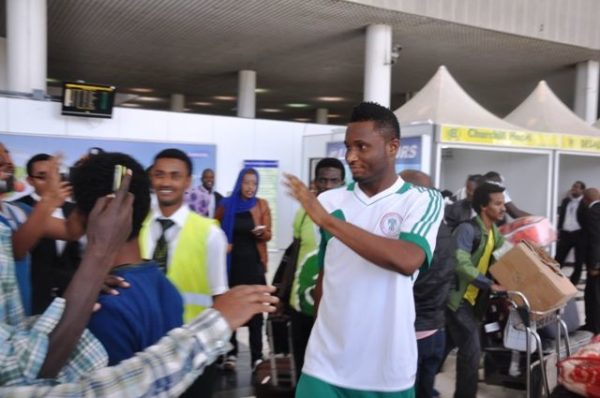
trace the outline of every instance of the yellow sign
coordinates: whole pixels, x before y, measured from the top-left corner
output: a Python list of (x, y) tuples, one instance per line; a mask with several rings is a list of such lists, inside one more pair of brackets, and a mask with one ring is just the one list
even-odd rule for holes
[(597, 137), (589, 136), (566, 134), (519, 131), (479, 128), (475, 128), (444, 125), (441, 128), (441, 134), (440, 138), (441, 142), (451, 143), (451, 142), (472, 144), (495, 145), (537, 148), (545, 148), (550, 149), (595, 152), (600, 152), (600, 132)]
[(511, 146), (545, 148), (557, 148), (559, 142), (558, 135), (554, 133), (548, 133), (520, 131), (480, 128), (461, 127), (449, 126), (441, 126), (441, 136), (440, 138), (442, 142), (456, 142), (476, 144)]
[(560, 144), (561, 149), (570, 150), (581, 151), (585, 151), (600, 152), (600, 135), (597, 137), (574, 135), (561, 135), (561, 140)]

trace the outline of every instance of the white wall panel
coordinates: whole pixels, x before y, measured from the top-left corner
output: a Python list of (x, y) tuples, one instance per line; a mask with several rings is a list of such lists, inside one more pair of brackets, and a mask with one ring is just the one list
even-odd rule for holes
[(54, 102), (38, 101), (18, 99), (7, 99), (7, 111), (8, 131), (18, 133), (39, 133), (64, 135), (66, 132), (65, 122), (64, 118), (60, 116), (60, 104)]

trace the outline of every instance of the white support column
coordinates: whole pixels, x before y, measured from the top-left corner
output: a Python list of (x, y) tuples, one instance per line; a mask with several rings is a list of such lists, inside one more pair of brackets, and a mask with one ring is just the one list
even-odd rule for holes
[(328, 124), (328, 109), (326, 108), (317, 108), (316, 113), (316, 123), (321, 124)]
[(30, 93), (34, 90), (41, 90), (46, 93), (47, 65), (47, 0), (7, 0), (6, 4), (7, 26), (7, 87), (10, 91)]
[(596, 122), (598, 115), (599, 75), (600, 68), (598, 61), (585, 61), (577, 64), (576, 69), (575, 101), (574, 108), (575, 113), (590, 124)]
[(6, 46), (6, 39), (0, 36), (0, 91), (7, 90), (7, 67)]
[(251, 70), (240, 70), (238, 76), (238, 88), (237, 117), (256, 118), (256, 72)]
[(388, 25), (369, 25), (366, 30), (365, 60), (364, 75), (364, 101), (372, 101), (389, 108), (390, 104), (391, 86), (391, 76), (392, 28)]
[(184, 112), (185, 108), (185, 96), (182, 94), (171, 94), (171, 98), (170, 107), (171, 111), (178, 112)]

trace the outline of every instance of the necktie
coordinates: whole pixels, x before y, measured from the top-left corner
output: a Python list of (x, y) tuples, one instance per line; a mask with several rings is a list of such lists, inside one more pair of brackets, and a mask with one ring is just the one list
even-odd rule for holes
[(161, 270), (166, 274), (166, 268), (168, 256), (168, 243), (165, 236), (165, 232), (172, 226), (175, 225), (173, 221), (169, 219), (156, 219), (161, 224), (162, 230), (160, 237), (157, 241), (155, 249), (153, 254), (153, 258)]

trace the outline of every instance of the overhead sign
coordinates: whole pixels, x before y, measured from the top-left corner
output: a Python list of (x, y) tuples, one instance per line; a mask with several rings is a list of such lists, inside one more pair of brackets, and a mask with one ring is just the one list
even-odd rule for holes
[(464, 127), (458, 126), (442, 125), (440, 133), (440, 141), (448, 143), (464, 143), (486, 145), (513, 146), (520, 147), (581, 151), (600, 152), (600, 130), (598, 137), (578, 135), (524, 131), (519, 131), (496, 129)]

